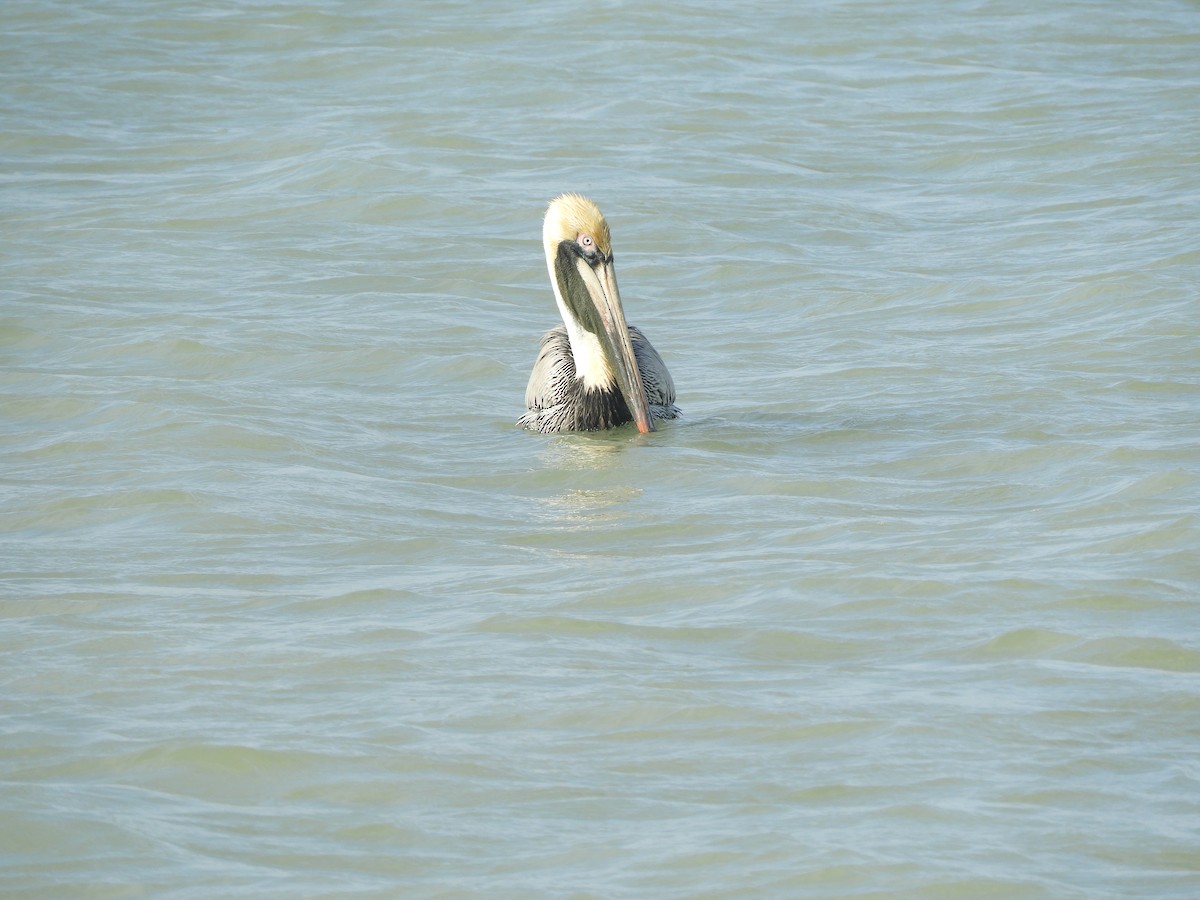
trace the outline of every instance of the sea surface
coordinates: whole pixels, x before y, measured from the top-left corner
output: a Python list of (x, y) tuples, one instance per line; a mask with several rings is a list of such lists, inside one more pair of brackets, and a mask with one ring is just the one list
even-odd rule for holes
[[(4, 0), (0, 12), (0, 889), (3, 897), (1188, 898), (1200, 897), (1200, 4), (1189, 0), (634, 2)], [(514, 427), (540, 335), (558, 321), (539, 239), (546, 201), (565, 190), (590, 194), (608, 215), (628, 320), (644, 328), (672, 370), (684, 417), (653, 432), (536, 436)]]

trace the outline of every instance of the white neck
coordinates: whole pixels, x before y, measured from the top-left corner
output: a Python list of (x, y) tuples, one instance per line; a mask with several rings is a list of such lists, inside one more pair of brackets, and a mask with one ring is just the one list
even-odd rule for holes
[(557, 305), (567, 331), (575, 365), (576, 378), (580, 379), (588, 388), (609, 388), (617, 383), (597, 337), (580, 326), (570, 312), (563, 298), (555, 268), (554, 259), (548, 242), (547, 245), (547, 261), (550, 279)]

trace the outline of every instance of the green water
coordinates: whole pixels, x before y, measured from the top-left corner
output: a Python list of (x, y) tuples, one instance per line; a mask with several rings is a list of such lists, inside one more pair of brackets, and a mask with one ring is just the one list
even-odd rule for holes
[[(1193, 3), (769, 3), (742, 10), (702, 4), (66, 3), (9, 0), (0, 11), (0, 892), (7, 896), (1191, 897), (1200, 892), (1200, 349), (1200, 9)], [(671, 367), (685, 417), (651, 434), (533, 436), (514, 427), (539, 338), (557, 319), (539, 243), (545, 201), (565, 189), (590, 193), (609, 216), (627, 317), (646, 331)]]

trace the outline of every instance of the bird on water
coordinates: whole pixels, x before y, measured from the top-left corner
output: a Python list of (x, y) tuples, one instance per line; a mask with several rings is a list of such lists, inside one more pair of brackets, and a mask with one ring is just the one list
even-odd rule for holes
[(527, 409), (517, 424), (536, 432), (597, 431), (633, 422), (642, 434), (655, 430), (654, 420), (678, 418), (673, 381), (662, 359), (640, 329), (626, 324), (616, 279), (609, 226), (596, 204), (584, 196), (568, 193), (551, 200), (543, 224), (543, 242), (551, 284), (563, 323), (545, 334), (524, 395)]

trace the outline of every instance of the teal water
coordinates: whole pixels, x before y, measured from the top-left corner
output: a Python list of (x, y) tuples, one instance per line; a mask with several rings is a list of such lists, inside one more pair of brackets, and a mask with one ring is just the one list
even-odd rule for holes
[[(11, 0), (0, 9), (0, 620), (0, 892), (7, 896), (1192, 897), (1200, 892), (1200, 246), (1200, 7), (1189, 2), (762, 3), (751, 12), (700, 4), (66, 3)], [(672, 369), (685, 417), (653, 434), (529, 435), (514, 427), (539, 338), (557, 320), (539, 244), (545, 201), (565, 189), (590, 193), (609, 216), (628, 319), (645, 329)]]

